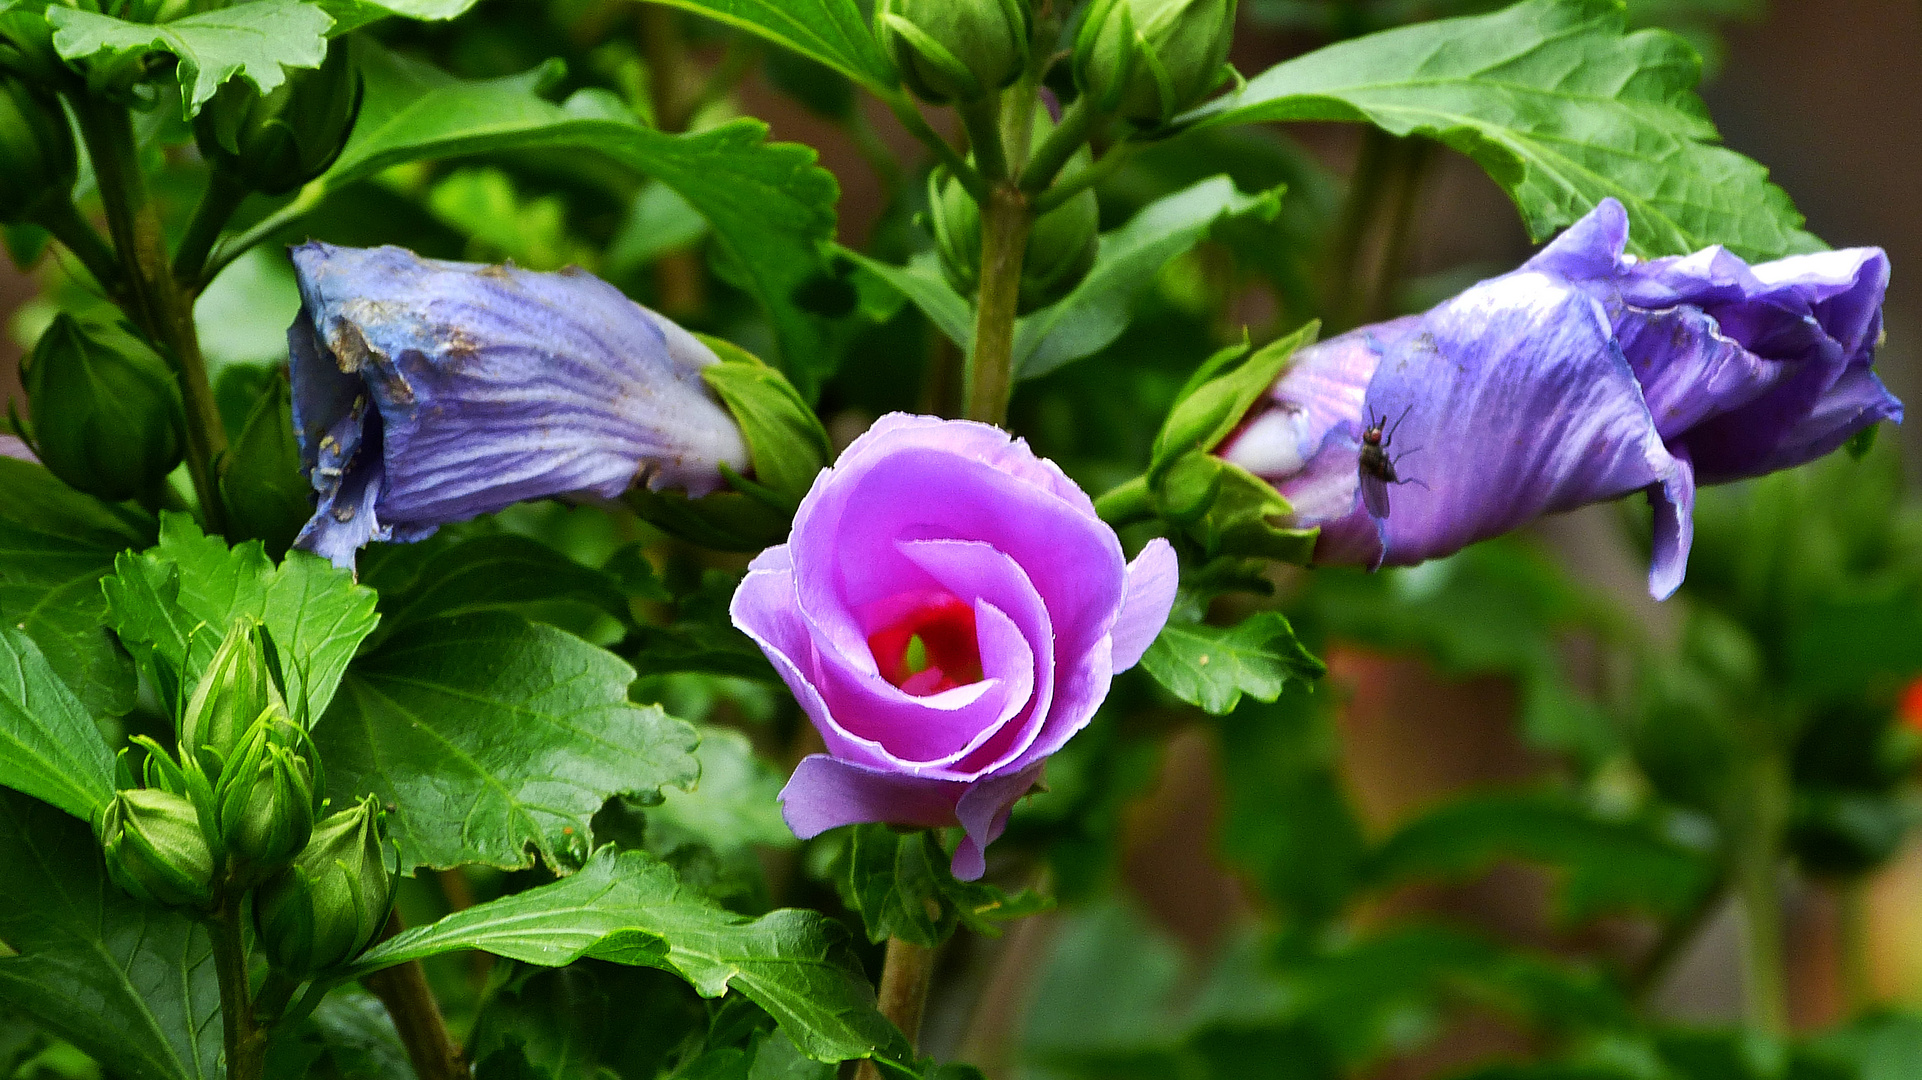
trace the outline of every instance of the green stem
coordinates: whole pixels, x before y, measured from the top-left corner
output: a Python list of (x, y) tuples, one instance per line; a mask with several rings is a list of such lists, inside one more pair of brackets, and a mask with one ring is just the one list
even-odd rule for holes
[(1147, 519), (1153, 516), (1150, 486), (1146, 475), (1139, 475), (1111, 489), (1095, 500), (1096, 513), (1107, 523), (1117, 527)]
[(1033, 200), (1033, 211), (1037, 217), (1058, 207), (1084, 190), (1101, 182), (1135, 157), (1141, 149), (1140, 143), (1123, 142), (1113, 146), (1089, 167), (1078, 171), (1049, 188)]
[[(888, 940), (878, 995), (879, 1009), (905, 1036), (911, 1048), (917, 1045), (920, 1026), (934, 971), (935, 949), (892, 938)], [(881, 1074), (870, 1059), (863, 1062), (856, 1073), (857, 1080), (879, 1080)]]
[(1752, 747), (1743, 765), (1747, 774), (1729, 814), (1731, 873), (1742, 915), (1746, 1018), (1751, 1029), (1778, 1038), (1790, 1033), (1782, 915), (1778, 890), (1781, 843), (1788, 815), (1789, 777), (1783, 753), (1772, 744)]
[(985, 200), (987, 188), (981, 176), (971, 164), (930, 125), (914, 103), (905, 92), (896, 90), (881, 97), (907, 131), (933, 152), (939, 162), (950, 171), (977, 200)]
[(71, 201), (59, 201), (44, 209), (36, 221), (72, 252), (110, 295), (117, 295), (121, 286), (120, 270), (113, 249), (81, 215)]
[(245, 185), (217, 169), (212, 174), (174, 258), (173, 271), (175, 279), (191, 291), (199, 287), (207, 258), (224, 227), (249, 193)]
[(207, 920), (221, 1001), (224, 1045), (228, 1080), (259, 1080), (264, 1066), (267, 1037), (256, 1018), (250, 993), (248, 966), (241, 928), (241, 890), (228, 889), (218, 908)]
[(1011, 182), (997, 183), (982, 208), (982, 253), (973, 348), (964, 372), (966, 418), (993, 424), (1004, 423), (1013, 382), (1012, 363), (1013, 339), (1023, 259), (1033, 219), (1024, 198)]
[[(427, 982), (423, 968), (417, 960), (393, 966), (366, 976), (362, 982), (387, 1008), (419, 1080), (465, 1080), (469, 1071), (461, 1051), (450, 1036), (437, 1000)], [(404, 927), (397, 910), (390, 914), (383, 940), (399, 933)]]
[(226, 450), (226, 435), (211, 389), (193, 321), (192, 298), (178, 287), (168, 260), (156, 205), (151, 201), (140, 168), (129, 113), (125, 108), (80, 94), (70, 98), (91, 159), (106, 212), (110, 232), (126, 278), (129, 315), (167, 353), (182, 391), (186, 412), (186, 464), (209, 529), (224, 532), (225, 516), (216, 476), (217, 460)]
[(1000, 95), (997, 91), (973, 102), (961, 103), (956, 107), (968, 136), (975, 163), (983, 181), (991, 185), (1006, 179), (1009, 175), (1008, 164), (1000, 124)]
[(317, 180), (306, 185), (295, 198), (240, 234), (221, 245), (208, 262), (199, 284), (211, 281), (229, 264), (250, 249), (309, 213), (323, 201), (327, 192), (324, 182)]
[(1021, 171), (1021, 189), (1031, 196), (1044, 192), (1069, 160), (1088, 140), (1098, 117), (1084, 97), (1078, 98), (1064, 111), (1061, 121), (1034, 152)]

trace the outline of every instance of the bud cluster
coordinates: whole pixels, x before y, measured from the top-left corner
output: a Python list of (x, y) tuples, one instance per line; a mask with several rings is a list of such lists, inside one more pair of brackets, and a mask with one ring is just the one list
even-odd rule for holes
[(150, 903), (208, 910), (252, 888), (257, 937), (270, 960), (290, 976), (301, 977), (347, 962), (363, 950), (388, 917), (395, 871), (394, 847), (385, 840), (382, 806), (371, 796), (339, 812), (327, 813), (319, 755), (305, 728), (288, 714), (271, 637), (260, 623), (243, 617), (232, 625), (179, 710), (177, 756), (145, 736), (132, 740), (146, 753), (137, 775), (123, 751), (118, 792), (95, 823), (110, 877), (126, 892)]

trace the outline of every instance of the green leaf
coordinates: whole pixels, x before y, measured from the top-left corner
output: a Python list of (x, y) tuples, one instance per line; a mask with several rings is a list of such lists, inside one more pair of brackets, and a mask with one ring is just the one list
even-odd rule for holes
[(368, 641), (370, 649), (393, 637), (400, 630), (431, 619), (490, 610), (510, 610), (542, 601), (573, 600), (597, 608), (622, 621), (631, 621), (626, 595), (618, 581), (607, 573), (586, 567), (536, 540), (504, 533), (452, 543), (434, 539), (415, 545), (381, 545), (363, 554), (360, 566), (360, 582), (378, 592), (381, 624)]
[(660, 804), (646, 809), (647, 836), (650, 849), (662, 853), (691, 838), (721, 855), (751, 854), (753, 847), (792, 848), (798, 843), (781, 816), (778, 796), (787, 778), (757, 756), (745, 734), (725, 727), (702, 726), (695, 754), (699, 764), (699, 782), (685, 790), (663, 789)]
[(150, 650), (178, 674), (183, 688), (192, 686), (235, 619), (246, 615), (263, 621), (278, 648), (290, 707), (303, 708), (308, 721), (321, 717), (358, 645), (376, 626), (375, 593), (354, 583), (353, 574), (309, 553), (293, 550), (277, 568), (257, 540), (230, 549), (219, 536), (208, 536), (185, 514), (168, 514), (163, 517), (160, 544), (146, 552), (123, 554), (116, 561), (116, 574), (102, 582), (115, 628), (126, 645)]
[(898, 87), (898, 78), (889, 59), (876, 42), (856, 0), (658, 0), (737, 27), (827, 65), (880, 93)]
[(1035, 378), (1101, 350), (1118, 338), (1129, 323), (1134, 299), (1149, 286), (1165, 264), (1202, 241), (1217, 222), (1245, 216), (1271, 221), (1279, 207), (1281, 189), (1250, 195), (1241, 194), (1227, 176), (1216, 176), (1164, 197), (1144, 207), (1120, 227), (1102, 235), (1095, 264), (1079, 285), (1060, 302), (1024, 317), (1016, 325), (1012, 360), (1017, 379)]
[(1801, 1054), (1818, 1062), (1847, 1070), (1844, 1074), (1854, 1080), (1903, 1080), (1913, 1074), (1917, 1062), (1922, 1060), (1922, 1017), (1914, 1013), (1877, 1010), (1815, 1037), (1805, 1045)]
[(898, 1056), (907, 1049), (898, 1034), (875, 1009), (875, 999), (839, 925), (819, 912), (785, 909), (752, 919), (720, 909), (680, 883), (667, 865), (645, 853), (602, 848), (580, 872), (563, 880), (461, 911), (383, 942), (362, 956), (353, 971), (358, 974), (454, 950), (476, 949), (528, 963), (556, 968), (586, 957), (659, 968), (678, 974), (708, 998), (736, 989), (771, 1014), (801, 1049), (818, 1060), (836, 1061), (877, 1055)]
[(463, 14), (475, 4), (478, 0), (313, 0), (317, 5), (333, 18), (334, 22), (329, 31), (330, 36), (336, 37), (383, 18), (398, 17), (427, 21), (446, 21)]
[(152, 516), (95, 498), (67, 486), (38, 464), (0, 455), (0, 518), (45, 535), (80, 541), (113, 550), (150, 545), (155, 540), (157, 526)]
[(1411, 878), (1475, 876), (1504, 858), (1542, 864), (1562, 870), (1559, 911), (1570, 923), (1583, 922), (1603, 913), (1631, 909), (1674, 920), (1689, 913), (1712, 885), (1717, 874), (1713, 854), (1689, 847), (1666, 835), (1650, 820), (1605, 818), (1567, 795), (1551, 792), (1527, 793), (1504, 792), (1468, 796), (1447, 802), (1404, 825), (1384, 842), (1371, 861), (1371, 876), (1378, 887), (1389, 887)]
[(604, 91), (583, 90), (559, 106), (538, 97), (537, 88), (554, 74), (548, 67), (504, 79), (465, 81), (371, 47), (363, 55), (364, 100), (352, 137), (336, 163), (316, 184), (322, 194), (401, 162), (517, 149), (589, 150), (658, 180), (685, 198), (710, 222), (723, 255), (767, 307), (781, 344), (786, 370), (804, 396), (811, 396), (835, 354), (826, 347), (828, 329), (798, 304), (796, 292), (825, 271), (821, 252), (834, 233), (838, 185), (807, 146), (766, 141), (766, 124), (746, 118), (695, 133), (674, 136), (639, 124), (625, 106)]
[(1162, 686), (1178, 697), (1217, 716), (1233, 712), (1245, 693), (1265, 702), (1273, 702), (1291, 681), (1306, 686), (1323, 675), (1327, 668), (1298, 641), (1286, 617), (1275, 611), (1261, 612), (1227, 629), (1198, 623), (1168, 624), (1143, 656), (1141, 664)]
[(965, 353), (971, 350), (975, 316), (973, 303), (948, 284), (939, 267), (938, 257), (932, 251), (918, 255), (905, 266), (896, 266), (838, 246), (835, 253), (850, 260), (873, 278), (898, 292), (917, 306), (930, 321)]
[(1513, 198), (1533, 238), (1543, 240), (1612, 195), (1625, 205), (1631, 221), (1630, 251), (1646, 257), (1685, 253), (1718, 243), (1751, 260), (1821, 249), (1821, 242), (1801, 229), (1803, 217), (1757, 162), (1717, 145), (1718, 135), (1694, 89), (1700, 75), (1700, 59), (1682, 39), (1662, 30), (1624, 34), (1623, 6), (1615, 0), (1528, 0), (1496, 13), (1426, 22), (1339, 43), (1274, 66), (1236, 92), (1187, 114), (1180, 122), (1208, 125), (1285, 120), (1368, 121), (1393, 134), (1434, 138), (1476, 160)]
[(991, 936), (999, 934), (999, 924), (1053, 908), (1053, 900), (1026, 889), (1013, 896), (987, 883), (957, 881), (950, 871), (950, 856), (933, 830), (900, 833), (886, 825), (870, 824), (853, 827), (835, 883), (848, 907), (860, 915), (870, 940), (878, 944), (894, 937), (925, 948), (939, 946), (962, 925)]
[(6, 791), (0, 794), (0, 923), (0, 937), (10, 952), (0, 959), (0, 1001), (22, 1011), (101, 1062), (112, 1073), (138, 1080), (219, 1080), (222, 1035), (217, 984), (207, 934), (183, 915), (138, 903), (108, 882), (92, 829), (42, 803)]
[(38, 645), (54, 675), (76, 694), (89, 717), (115, 717), (127, 713), (135, 704), (138, 683), (133, 661), (106, 627), (108, 609), (99, 581), (112, 571), (115, 555), (122, 545), (39, 533), (0, 519), (0, 624), (22, 630)]
[(356, 661), (316, 733), (332, 795), (340, 802), (372, 792), (394, 807), (387, 821), (401, 848), (402, 867), (448, 868), (469, 862), (517, 869), (533, 865), (534, 852), (559, 873), (586, 861), (591, 816), (616, 793), (655, 797), (663, 785), (686, 785), (696, 777), (693, 729), (656, 708), (634, 706), (626, 698), (635, 671), (617, 657), (560, 630), (497, 611), (423, 622)]
[(91, 825), (95, 812), (113, 798), (113, 754), (77, 697), (57, 678), (31, 637), (11, 627), (0, 627), (0, 783), (52, 804)]
[(238, 75), (253, 83), (263, 94), (279, 86), (285, 77), (284, 68), (317, 68), (325, 57), (331, 17), (318, 5), (297, 0), (254, 0), (157, 24), (136, 23), (55, 4), (46, 10), (47, 21), (54, 29), (53, 45), (63, 60), (112, 59), (141, 52), (162, 51), (177, 57), (185, 117), (193, 117), (221, 84)]

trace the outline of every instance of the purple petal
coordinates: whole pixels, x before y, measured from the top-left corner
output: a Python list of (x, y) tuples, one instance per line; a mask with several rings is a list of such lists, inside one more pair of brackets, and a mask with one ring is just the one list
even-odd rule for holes
[(1392, 489), (1392, 514), (1382, 522), (1385, 563), (1406, 565), (1453, 552), (1475, 541), (1505, 533), (1543, 514), (1623, 495), (1672, 478), (1678, 466), (1665, 448), (1599, 303), (1551, 278), (1526, 270), (1478, 285), (1424, 317), (1421, 332), (1384, 357), (1365, 405), (1376, 417), (1407, 417), (1395, 432), (1390, 451), (1403, 482)]
[(1665, 600), (1677, 590), (1684, 579), (1688, 555), (1692, 546), (1695, 482), (1693, 465), (1683, 449), (1675, 454), (1678, 467), (1673, 476), (1648, 489), (1649, 501), (1654, 512), (1653, 539), (1649, 589), (1656, 600)]
[(955, 805), (966, 787), (962, 783), (929, 779), (866, 766), (816, 753), (801, 760), (779, 796), (785, 821), (798, 838), (807, 839), (841, 825), (879, 822), (907, 826), (940, 827), (957, 824)]
[(1112, 631), (1111, 667), (1117, 673), (1133, 668), (1166, 624), (1175, 599), (1178, 583), (1178, 563), (1174, 550), (1166, 539), (1156, 537), (1147, 544), (1128, 567), (1126, 589), (1121, 609)]
[(1004, 831), (1014, 804), (1031, 790), (1040, 777), (1043, 767), (1038, 763), (1016, 772), (982, 780), (970, 786), (955, 806), (955, 815), (964, 830), (964, 836), (951, 861), (951, 871), (956, 878), (965, 881), (977, 880), (985, 871), (985, 848)]

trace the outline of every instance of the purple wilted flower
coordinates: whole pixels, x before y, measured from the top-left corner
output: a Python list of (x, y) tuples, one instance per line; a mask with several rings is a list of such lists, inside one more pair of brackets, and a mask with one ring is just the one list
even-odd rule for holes
[[(1881, 249), (1859, 248), (1795, 256), (1752, 266), (1717, 246), (1683, 257), (1641, 261), (1623, 254), (1629, 225), (1621, 204), (1609, 198), (1516, 271), (1478, 284), (1428, 312), (1358, 329), (1304, 349), (1217, 454), (1274, 484), (1293, 507), (1292, 526), (1319, 528), (1317, 563), (1412, 565), (1514, 529), (1541, 515), (1646, 490), (1656, 515), (1650, 592), (1663, 599), (1681, 585), (1691, 542), (1694, 487), (1758, 476), (1820, 458), (1877, 421), (1902, 418), (1902, 407), (1871, 371), (1890, 266)], [(1362, 439), (1380, 424), (1392, 476), (1365, 480)], [(1362, 489), (1387, 498), (1372, 514)]]
[(419, 541), (440, 525), (504, 508), (517, 501), (580, 492), (613, 498), (636, 482), (706, 494), (722, 483), (721, 464), (745, 471), (749, 458), (740, 428), (702, 382), (701, 370), (719, 358), (685, 330), (627, 298), (613, 286), (577, 268), (542, 274), (511, 267), (424, 259), (399, 247), (352, 249), (310, 241), (291, 250), (303, 306), (289, 331), (294, 423), (319, 505), (295, 543), (347, 568), (368, 540)]
[(758, 555), (731, 603), (733, 621), (760, 645), (823, 737), (828, 751), (802, 760), (781, 795), (786, 821), (803, 839), (839, 825), (864, 822), (933, 827), (960, 825), (966, 833), (952, 860), (955, 875), (970, 880), (984, 872), (984, 848), (1002, 831), (1012, 805), (1034, 786), (1047, 759), (1092, 718), (1116, 674), (1134, 665), (1165, 624), (1176, 593), (1176, 559), (1166, 540), (1155, 539), (1129, 564), (1114, 531), (1097, 516), (1089, 498), (1055, 466), (994, 426), (893, 413), (880, 419), (817, 478), (795, 517), (790, 541)]

